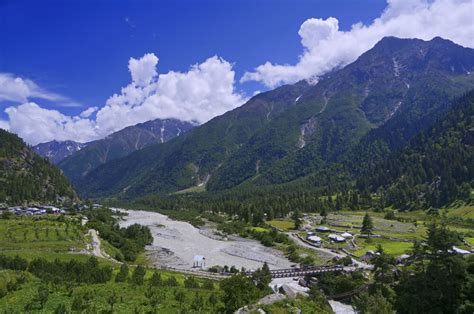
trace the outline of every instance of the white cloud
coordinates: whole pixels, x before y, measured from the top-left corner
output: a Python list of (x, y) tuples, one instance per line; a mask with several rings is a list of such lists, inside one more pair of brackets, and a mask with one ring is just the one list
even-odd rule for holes
[(85, 110), (82, 112), (81, 112), (79, 116), (82, 118), (88, 118), (95, 112), (99, 109), (98, 107), (94, 106), (95, 107), (90, 107)]
[[(121, 94), (116, 94), (110, 97), (103, 108), (92, 107), (85, 110), (77, 116), (67, 116), (58, 111), (45, 109), (32, 102), (28, 102), (17, 107), (9, 107), (5, 111), (9, 117), (8, 125), (11, 131), (17, 133), (29, 143), (33, 145), (42, 142), (53, 140), (72, 140), (83, 142), (102, 138), (125, 127), (158, 118), (162, 119), (173, 118), (196, 123), (203, 123), (242, 104), (246, 99), (234, 90), (235, 74), (230, 63), (216, 56), (210, 58), (199, 64), (193, 65), (188, 72), (176, 72), (172, 71), (158, 76), (156, 68), (159, 59), (153, 54), (147, 54), (139, 59), (130, 58), (129, 67), (133, 82), (121, 89)], [(95, 120), (90, 117), (96, 111)]]
[[(175, 118), (184, 121), (203, 123), (240, 105), (245, 101), (244, 97), (234, 90), (235, 74), (230, 63), (218, 57), (214, 56), (199, 64), (192, 66), (189, 71), (184, 73), (171, 71), (166, 74), (150, 77), (146, 75), (137, 75), (142, 78), (146, 78), (147, 84), (140, 85), (134, 84), (138, 81), (134, 77), (134, 82), (123, 88), (120, 94), (116, 94), (109, 98), (105, 107), (97, 112), (97, 123), (101, 132), (109, 134), (124, 127), (157, 118)], [(151, 68), (155, 69), (157, 63), (151, 62), (144, 62), (143, 58), (138, 60), (133, 59), (142, 65), (147, 64), (147, 66), (140, 67), (139, 73), (151, 73)], [(130, 70), (133, 76), (136, 68)], [(144, 58), (151, 59), (147, 53)]]
[(79, 106), (78, 104), (71, 101), (67, 98), (55, 93), (44, 90), (31, 80), (15, 76), (9, 73), (0, 73), (0, 101), (9, 101), (21, 103), (26, 102), (31, 98), (38, 98), (57, 102), (61, 102), (63, 106)]
[(153, 78), (157, 75), (156, 67), (159, 59), (152, 53), (147, 53), (142, 58), (138, 59), (131, 58), (129, 61), (129, 70), (131, 74), (133, 82), (137, 85), (141, 86), (145, 86), (149, 84)]
[(30, 144), (35, 144), (52, 140), (66, 140), (70, 139), (81, 142), (89, 140), (96, 137), (95, 127), (95, 123), (88, 119), (83, 119), (79, 117), (73, 117), (65, 115), (56, 110), (51, 110), (42, 108), (35, 103), (29, 102), (16, 107), (8, 107), (5, 111), (9, 117), (9, 130), (17, 134)]
[(367, 26), (360, 23), (354, 24), (349, 31), (339, 31), (338, 20), (332, 17), (325, 19), (308, 19), (301, 25), (299, 33), (304, 50), (296, 65), (281, 65), (268, 62), (257, 67), (254, 72), (246, 72), (240, 82), (251, 81), (259, 81), (270, 87), (288, 83), (321, 75), (335, 68), (352, 62), (364, 52), (371, 48), (384, 36), (394, 36), (404, 38), (417, 38), (428, 40), (438, 36), (448, 39), (467, 47), (474, 47), (474, 30), (473, 19), (474, 5), (471, 0), (437, 0), (433, 1), (421, 0), (408, 1), (404, 0), (389, 0), (386, 8), (380, 17)]

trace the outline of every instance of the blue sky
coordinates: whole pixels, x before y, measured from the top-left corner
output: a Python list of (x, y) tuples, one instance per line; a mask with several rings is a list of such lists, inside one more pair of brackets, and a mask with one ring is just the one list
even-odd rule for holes
[(0, 0), (0, 79), (0, 126), (18, 134), (30, 144), (52, 140), (74, 139), (83, 142), (103, 137), (124, 127), (155, 118), (175, 118), (203, 123), (215, 116), (241, 105), (256, 92), (310, 78), (315, 82), (320, 75), (351, 62), (385, 36), (428, 39), (440, 36), (465, 46), (474, 47), (473, 2), (469, 0), (277, 0), (257, 0), (93, 1), (46, 1)]
[[(1, 1), (1, 29), (10, 31), (0, 33), (0, 72), (6, 72), (29, 78), (42, 87), (68, 97), (85, 106), (100, 106), (105, 103), (106, 99), (130, 81), (127, 64), (130, 57), (139, 57), (148, 52), (154, 52), (160, 59), (158, 68), (160, 73), (171, 71), (185, 71), (193, 64), (201, 62), (210, 56), (217, 55), (233, 63), (238, 79), (245, 72), (268, 60), (280, 63), (294, 63), (302, 50), (297, 32), (302, 22), (313, 16), (323, 17), (336, 16), (340, 22), (340, 28), (346, 29), (358, 21), (369, 22), (379, 15), (386, 5), (384, 1), (299, 1), (291, 0), (269, 1), (101, 1), (20, 1)], [(251, 95), (255, 89), (264, 89), (261, 84), (249, 82), (236, 86)], [(82, 108), (61, 108), (62, 112), (73, 114), (80, 112)]]

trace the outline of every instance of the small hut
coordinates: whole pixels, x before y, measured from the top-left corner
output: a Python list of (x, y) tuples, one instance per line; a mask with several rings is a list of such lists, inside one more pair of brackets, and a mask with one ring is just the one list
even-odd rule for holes
[(193, 268), (199, 268), (203, 269), (205, 266), (205, 257), (201, 255), (195, 255), (193, 259)]

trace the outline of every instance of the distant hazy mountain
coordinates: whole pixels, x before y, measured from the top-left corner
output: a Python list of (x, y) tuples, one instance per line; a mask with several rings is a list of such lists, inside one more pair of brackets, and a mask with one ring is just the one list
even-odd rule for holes
[(137, 150), (139, 150), (152, 144), (164, 143), (175, 137), (179, 136), (195, 126), (191, 123), (173, 119), (157, 119), (151, 121), (127, 127), (110, 135), (103, 139), (88, 143), (85, 147), (59, 162), (59, 166), (72, 181), (74, 183), (95, 168), (100, 165), (115, 159), (123, 157)]
[(5, 202), (9, 204), (16, 205), (34, 201), (43, 202), (54, 202), (61, 198), (75, 199), (76, 195), (68, 180), (58, 168), (50, 164), (46, 159), (35, 154), (19, 137), (0, 128), (0, 203)]
[(109, 162), (88, 174), (78, 185), (79, 190), (87, 196), (120, 195), (131, 197), (155, 193), (171, 192), (207, 182), (207, 190), (220, 190), (235, 187), (243, 183), (261, 185), (284, 183), (316, 173), (330, 164), (352, 159), (355, 153), (368, 159), (356, 159), (362, 162), (370, 162), (371, 155), (382, 156), (402, 145), (420, 131), (427, 128), (448, 109), (452, 99), (474, 87), (474, 50), (457, 45), (452, 42), (438, 38), (428, 41), (388, 37), (383, 39), (353, 63), (321, 78), (317, 84), (300, 83), (281, 87), (254, 97), (242, 106), (210, 121), (186, 134), (163, 145), (153, 145), (123, 158)]
[(49, 142), (37, 144), (38, 145), (33, 146), (34, 151), (41, 156), (48, 158), (52, 163), (56, 164), (58, 163), (67, 157), (80, 150), (88, 145), (88, 143), (80, 143), (73, 141), (68, 140), (66, 141), (58, 141), (54, 140)]

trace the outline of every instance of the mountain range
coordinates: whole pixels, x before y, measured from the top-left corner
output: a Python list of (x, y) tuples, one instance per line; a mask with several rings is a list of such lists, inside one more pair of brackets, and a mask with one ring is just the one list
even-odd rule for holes
[(72, 182), (76, 182), (82, 177), (98, 166), (112, 160), (126, 156), (132, 152), (136, 151), (153, 144), (163, 143), (192, 129), (195, 124), (174, 119), (156, 119), (147, 122), (127, 127), (110, 135), (103, 139), (82, 144), (71, 141), (66, 141), (60, 142), (54, 141), (34, 146), (35, 151), (41, 155), (48, 158), (62, 169)]
[(75, 185), (83, 195), (94, 196), (119, 195), (126, 197), (134, 197), (154, 193), (171, 193), (194, 186), (206, 184), (207, 190), (221, 190), (243, 185), (263, 185), (284, 183), (310, 176), (317, 179), (317, 174), (332, 165), (343, 163), (350, 167), (355, 162), (364, 162), (385, 156), (406, 143), (416, 134), (432, 125), (449, 107), (450, 102), (474, 86), (474, 50), (457, 45), (450, 41), (438, 38), (428, 41), (386, 37), (348, 66), (325, 75), (315, 84), (303, 81), (257, 95), (242, 106), (212, 120), (164, 144), (151, 145), (122, 158), (112, 160), (83, 175), (60, 165), (71, 178), (82, 177)]

